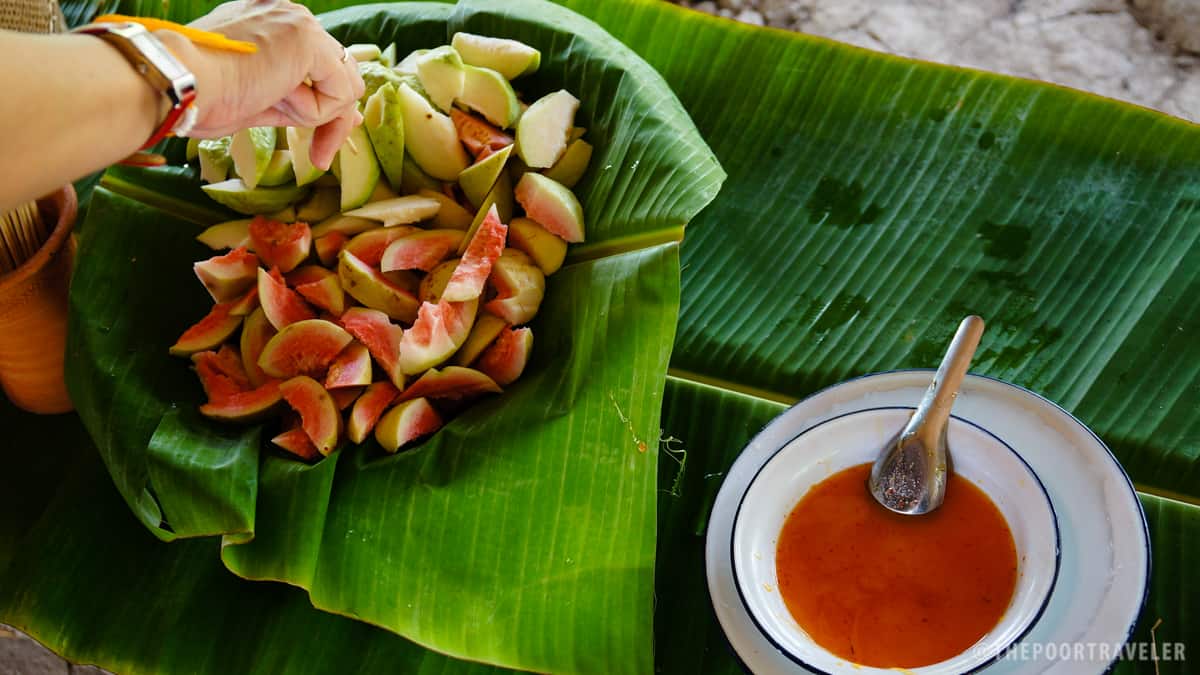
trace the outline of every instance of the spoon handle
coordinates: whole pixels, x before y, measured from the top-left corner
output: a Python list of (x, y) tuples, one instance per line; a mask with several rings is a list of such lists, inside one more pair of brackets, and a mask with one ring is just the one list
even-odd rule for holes
[(959, 326), (930, 386), (903, 433), (904, 436), (915, 436), (925, 439), (927, 448), (937, 447), (938, 438), (945, 430), (954, 400), (980, 341), (984, 328), (984, 320), (978, 316), (972, 315), (963, 319)]

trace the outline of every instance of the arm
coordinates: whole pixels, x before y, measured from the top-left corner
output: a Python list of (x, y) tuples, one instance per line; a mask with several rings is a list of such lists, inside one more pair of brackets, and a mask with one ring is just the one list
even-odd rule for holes
[(0, 31), (0, 53), (5, 55), (6, 66), (0, 70), (0, 91), (12, 92), (0, 98), (0, 129), (4, 129), (4, 157), (0, 161), (0, 212), (49, 192), (68, 182), (113, 163), (134, 152), (150, 135), (168, 107), (165, 98), (151, 89), (120, 53), (96, 37), (80, 35), (42, 36)]
[[(0, 169), (0, 212), (40, 196), (72, 180), (113, 163), (136, 151), (149, 137), (166, 113), (167, 104), (112, 46), (95, 37), (83, 35), (39, 36), (0, 31), (0, 52), (6, 64), (0, 71), (0, 102), (0, 128), (4, 138)], [(196, 75), (199, 118), (193, 136), (218, 137), (244, 127), (290, 125), (316, 127), (311, 159), (326, 168), (350, 129), (362, 120), (354, 105), (364, 88), (353, 59), (346, 60), (341, 45), (324, 31), (306, 8), (284, 0), (240, 0), (221, 6), (192, 25), (258, 44), (258, 53), (248, 55), (197, 48), (176, 32), (156, 31), (155, 35)]]

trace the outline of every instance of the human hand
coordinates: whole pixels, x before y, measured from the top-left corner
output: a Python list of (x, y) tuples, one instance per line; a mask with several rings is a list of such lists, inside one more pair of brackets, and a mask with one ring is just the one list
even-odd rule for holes
[(286, 0), (237, 0), (218, 6), (214, 11), (192, 23), (192, 27), (255, 43), (259, 50), (253, 54), (236, 53), (195, 46), (181, 35), (165, 29), (155, 34), (191, 69), (197, 80), (197, 106), (199, 117), (190, 136), (208, 138), (227, 135), (239, 129), (254, 126), (299, 126), (315, 128), (310, 157), (318, 167), (327, 168), (351, 129), (363, 120), (355, 105), (365, 88), (354, 59), (347, 56), (343, 46), (325, 31), (306, 7)]

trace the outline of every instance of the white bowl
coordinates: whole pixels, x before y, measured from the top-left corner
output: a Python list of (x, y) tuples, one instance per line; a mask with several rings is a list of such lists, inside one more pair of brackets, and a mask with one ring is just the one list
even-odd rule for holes
[[(738, 507), (732, 532), (732, 563), (736, 587), (753, 620), (771, 643), (798, 665), (815, 672), (893, 673), (897, 671), (868, 667), (846, 661), (816, 644), (793, 618), (777, 590), (776, 555), (778, 537), (787, 516), (811, 487), (845, 468), (873, 461), (882, 447), (904, 426), (914, 409), (906, 407), (881, 407), (852, 412), (815, 424), (784, 444), (753, 478)], [(967, 651), (939, 663), (904, 671), (922, 675), (948, 675), (973, 671), (998, 658), (1030, 629), (1046, 607), (1058, 576), (1060, 543), (1058, 525), (1049, 494), (1029, 465), (998, 436), (971, 422), (953, 417), (947, 432), (953, 471), (980, 487), (1001, 511), (1012, 533), (1018, 557), (1018, 573), (1013, 598), (998, 624)]]

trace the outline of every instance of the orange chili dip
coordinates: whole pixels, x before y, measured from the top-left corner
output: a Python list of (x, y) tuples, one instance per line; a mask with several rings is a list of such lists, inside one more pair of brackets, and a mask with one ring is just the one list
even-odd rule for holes
[(871, 465), (864, 464), (841, 471), (811, 488), (788, 516), (779, 537), (776, 562), (780, 594), (794, 618), (817, 644), (847, 660), (864, 666), (914, 668), (940, 662), (964, 652), (999, 622), (1013, 594), (1018, 570), (1014, 540), (1001, 512), (979, 488), (957, 475), (950, 476), (944, 505), (924, 516), (906, 516), (890, 512), (875, 501), (866, 487)]

